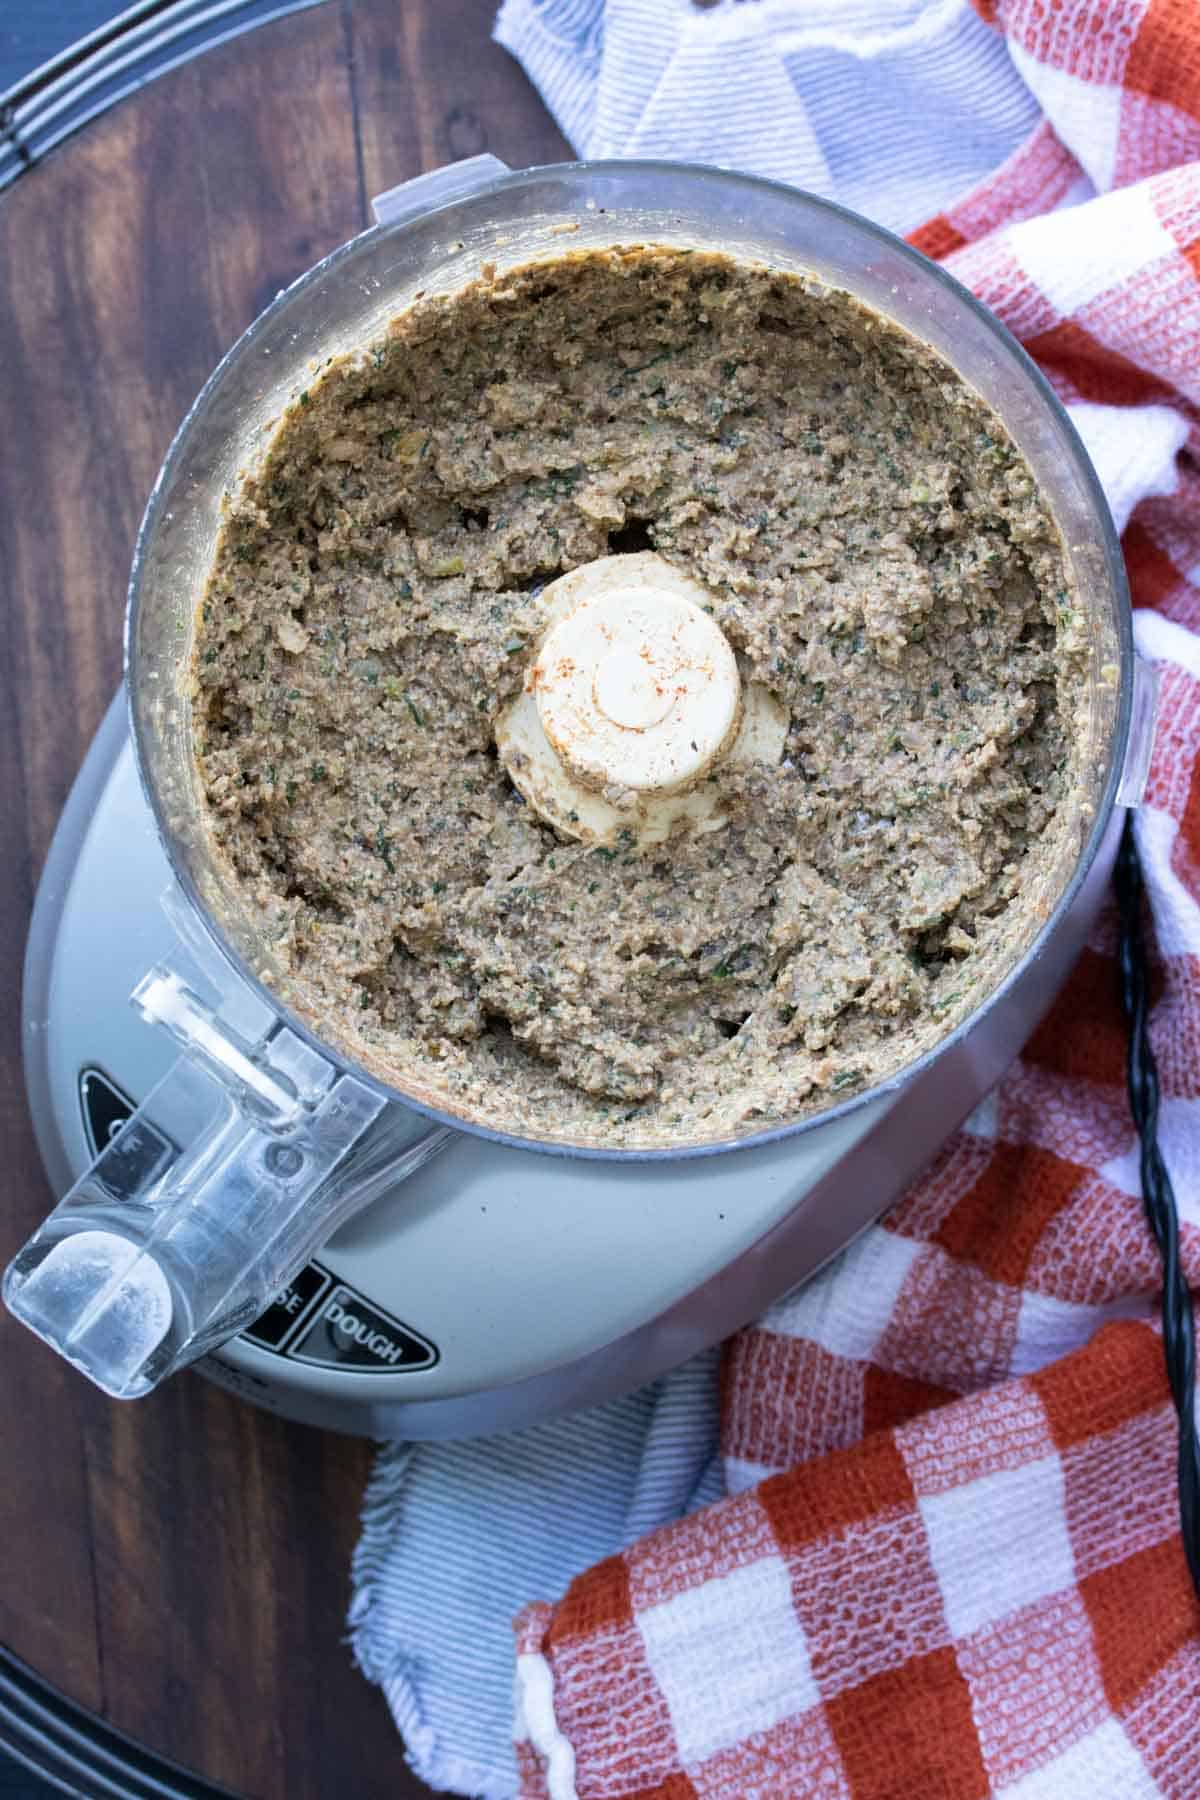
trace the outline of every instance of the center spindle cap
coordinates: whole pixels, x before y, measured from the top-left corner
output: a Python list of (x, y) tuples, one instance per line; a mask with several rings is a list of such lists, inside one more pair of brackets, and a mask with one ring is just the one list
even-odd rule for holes
[[(577, 603), (549, 630), (531, 674), (542, 729), (559, 758), (577, 779), (594, 789), (612, 785), (645, 793), (670, 793), (695, 781), (727, 747), (738, 725), (740, 681), (735, 656), (723, 633), (704, 609), (705, 592), (656, 557), (638, 556), (590, 566), (607, 578), (580, 582)], [(625, 573), (622, 561), (639, 565)]]
[(509, 777), (527, 803), (566, 837), (601, 845), (662, 843), (677, 831), (714, 832), (726, 822), (721, 784), (704, 778), (716, 763), (777, 765), (782, 757), (788, 724), (787, 710), (759, 682), (742, 682), (735, 654), (707, 610), (716, 603), (709, 591), (655, 552), (637, 552), (598, 559), (558, 577), (543, 590), (544, 636), (521, 691), (497, 714), (496, 745)]

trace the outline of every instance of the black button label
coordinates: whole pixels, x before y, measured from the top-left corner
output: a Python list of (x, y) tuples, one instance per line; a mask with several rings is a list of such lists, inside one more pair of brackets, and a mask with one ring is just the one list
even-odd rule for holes
[(100, 1182), (113, 1197), (120, 1200), (133, 1198), (152, 1185), (177, 1155), (176, 1146), (145, 1119), (124, 1130), (136, 1109), (134, 1103), (101, 1071), (91, 1066), (80, 1071), (79, 1090), (85, 1139), (94, 1159), (111, 1150)]
[(288, 1339), (296, 1333), (310, 1316), (317, 1303), (332, 1283), (332, 1278), (316, 1264), (309, 1264), (301, 1271), (257, 1320), (241, 1334), (248, 1341), (262, 1348), (282, 1352)]
[(135, 1109), (132, 1101), (96, 1068), (87, 1068), (80, 1073), (80, 1096), (85, 1136), (93, 1159), (106, 1148)]
[(411, 1329), (369, 1304), (351, 1289), (339, 1283), (320, 1303), (315, 1317), (304, 1332), (292, 1341), (286, 1353), (291, 1360), (366, 1373), (393, 1373), (431, 1367), (439, 1360), (436, 1346)]

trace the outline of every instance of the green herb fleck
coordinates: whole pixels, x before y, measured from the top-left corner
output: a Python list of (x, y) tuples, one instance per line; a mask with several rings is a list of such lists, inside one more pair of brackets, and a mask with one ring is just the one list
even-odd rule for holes
[(640, 373), (647, 369), (657, 366), (671, 359), (675, 352), (668, 349), (659, 352), (643, 363), (626, 370), (626, 374), (631, 375)]

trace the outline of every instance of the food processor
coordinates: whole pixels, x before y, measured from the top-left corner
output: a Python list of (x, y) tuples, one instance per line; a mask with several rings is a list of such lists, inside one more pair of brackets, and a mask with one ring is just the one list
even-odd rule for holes
[[(134, 557), (123, 690), (111, 706), (68, 800), (38, 891), (25, 966), (24, 1041), (29, 1098), (47, 1174), (65, 1198), (8, 1268), (3, 1295), (13, 1313), (111, 1395), (133, 1399), (187, 1364), (260, 1406), (319, 1426), (381, 1437), (433, 1438), (510, 1428), (628, 1391), (724, 1336), (809, 1276), (880, 1214), (991, 1089), (1045, 1010), (1086, 939), (1110, 875), (1125, 811), (1142, 797), (1153, 734), (1154, 679), (1134, 658), (1121, 551), (1095, 475), (1061, 405), (1011, 336), (950, 277), (889, 234), (834, 205), (774, 183), (677, 163), (570, 164), (517, 172), (484, 155), (404, 184), (374, 201), (377, 226), (338, 250), (278, 297), (220, 364), (179, 431), (150, 500)], [(1091, 665), (1077, 829), (1010, 966), (968, 1017), (890, 1080), (806, 1117), (746, 1125), (739, 1137), (642, 1152), (522, 1138), (471, 1118), (421, 1083), (390, 1087), (310, 1029), (273, 994), (271, 952), (246, 901), (225, 884), (201, 826), (185, 679), (197, 604), (212, 558), (223, 500), (317, 365), (375, 336), (419, 292), (454, 291), (490, 264), (502, 268), (591, 246), (650, 242), (707, 248), (819, 277), (850, 292), (940, 352), (1001, 416), (1053, 508), (1087, 619)]]

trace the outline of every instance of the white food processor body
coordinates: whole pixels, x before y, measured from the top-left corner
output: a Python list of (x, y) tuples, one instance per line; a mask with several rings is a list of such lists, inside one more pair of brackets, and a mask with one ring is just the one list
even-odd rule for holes
[[(179, 432), (147, 508), (133, 568), (125, 693), (115, 701), (68, 802), (38, 894), (25, 973), (25, 1055), (31, 1105), (48, 1174), (66, 1198), (8, 1269), (4, 1297), (14, 1312), (109, 1393), (133, 1398), (188, 1362), (258, 1404), (320, 1426), (378, 1436), (437, 1437), (497, 1430), (598, 1401), (648, 1380), (739, 1326), (814, 1271), (878, 1216), (995, 1083), (1047, 1006), (1085, 940), (1108, 880), (1126, 807), (1140, 799), (1152, 734), (1153, 684), (1135, 665), (1120, 548), (1086, 455), (1050, 389), (1001, 326), (950, 279), (896, 239), (837, 207), (779, 185), (673, 163), (565, 165), (515, 174), (484, 156), (408, 183), (375, 203), (380, 224), (307, 273), (261, 316), (215, 372)], [(195, 788), (186, 679), (194, 619), (221, 520), (221, 502), (316, 363), (377, 336), (418, 291), (453, 291), (481, 271), (601, 245), (653, 242), (708, 248), (817, 276), (850, 291), (940, 351), (999, 413), (1052, 503), (1087, 615), (1093, 651), (1083, 823), (1048, 908), (1008, 975), (961, 1026), (893, 1080), (820, 1113), (719, 1143), (641, 1152), (534, 1142), (488, 1129), (419, 1088), (391, 1088), (316, 1035), (272, 997), (270, 947), (210, 856)]]

